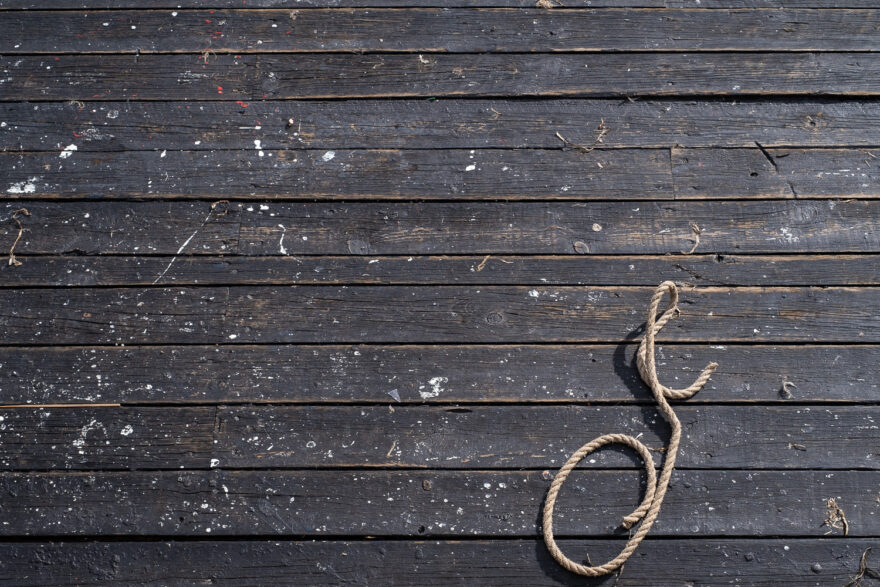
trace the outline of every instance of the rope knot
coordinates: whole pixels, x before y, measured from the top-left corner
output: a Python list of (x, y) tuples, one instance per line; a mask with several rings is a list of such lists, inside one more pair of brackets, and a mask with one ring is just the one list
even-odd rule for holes
[[(655, 354), (655, 337), (667, 322), (680, 314), (678, 307), (678, 289), (672, 281), (665, 281), (657, 287), (650, 302), (644, 336), (637, 351), (637, 364), (640, 375), (652, 391), (661, 412), (671, 425), (672, 432), (659, 480), (657, 479), (653, 458), (646, 446), (638, 439), (626, 434), (608, 434), (597, 438), (578, 449), (561, 468), (549, 488), (544, 507), (543, 518), (543, 535), (549, 551), (556, 561), (569, 571), (582, 575), (595, 577), (611, 573), (624, 564), (650, 530), (658, 515), (673, 471), (681, 436), (681, 424), (667, 400), (689, 398), (703, 387), (717, 367), (717, 362), (708, 364), (693, 383), (685, 389), (674, 389), (664, 386), (657, 376)], [(592, 566), (581, 565), (569, 559), (559, 548), (553, 535), (553, 512), (558, 493), (569, 474), (582, 459), (597, 449), (608, 444), (621, 444), (632, 447), (639, 455), (644, 464), (647, 477), (645, 496), (637, 509), (623, 519), (622, 528), (629, 529), (643, 521), (619, 555), (604, 565)], [(658, 318), (658, 308), (663, 297), (667, 292), (670, 298), (667, 308)]]

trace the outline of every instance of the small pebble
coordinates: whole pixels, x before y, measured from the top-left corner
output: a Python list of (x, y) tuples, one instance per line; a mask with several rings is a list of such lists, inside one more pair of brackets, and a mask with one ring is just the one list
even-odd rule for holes
[(817, 574), (822, 572), (822, 566), (817, 562), (812, 565), (811, 568), (812, 571)]
[(750, 552), (749, 552), (744, 555), (745, 560), (750, 562), (754, 560), (754, 554)]

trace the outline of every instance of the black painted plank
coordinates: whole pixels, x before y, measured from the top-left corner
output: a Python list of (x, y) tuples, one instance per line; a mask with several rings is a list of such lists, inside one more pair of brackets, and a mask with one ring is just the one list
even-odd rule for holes
[[(349, 52), (354, 51), (465, 52), (644, 51), (876, 51), (880, 40), (880, 11), (871, 9), (823, 11), (798, 9), (709, 11), (698, 9), (565, 10), (517, 9), (353, 9), (257, 10), (134, 11), (92, 12), (68, 11), (33, 11), (10, 14), (0, 21), (0, 50), (3, 54), (31, 53), (205, 52)], [(52, 30), (52, 35), (32, 34), (40, 30)]]
[[(539, 531), (540, 508), (553, 475), (549, 472), (429, 471), (175, 472), (126, 473), (4, 474), (0, 484), (7, 498), (0, 516), (0, 534), (7, 537), (92, 535), (119, 536), (310, 536), (403, 536), (419, 538), (469, 536), (534, 537)], [(840, 540), (841, 531), (823, 526), (827, 499), (836, 496), (847, 517), (850, 537), (876, 536), (880, 530), (875, 501), (880, 474), (875, 471), (677, 471), (651, 536), (674, 538), (708, 536), (756, 537), (777, 536), (823, 537), (828, 531)], [(554, 526), (558, 536), (626, 537), (619, 529), (620, 520), (638, 504), (640, 474), (635, 471), (575, 471), (559, 496)]]
[[(96, 153), (78, 153), (75, 141), (56, 153), (1, 154), (0, 165), (7, 170), (0, 179), (9, 186), (6, 197), (17, 199), (76, 198), (167, 198), (354, 199), (531, 199), (661, 199), (836, 197), (880, 197), (880, 159), (861, 149), (672, 149), (602, 149), (585, 153), (575, 149), (531, 150), (316, 150), (266, 151), (258, 138), (249, 151), (147, 151)], [(133, 175), (131, 169), (149, 170), (143, 175)]]
[[(182, 347), (0, 348), (0, 404), (163, 403), (211, 402), (372, 403), (395, 406), (399, 403), (592, 402), (654, 403), (633, 364), (635, 344), (629, 345), (540, 346), (470, 345), (440, 346), (341, 346), (186, 346)], [(690, 382), (709, 361), (722, 363), (705, 388), (688, 402), (880, 402), (880, 391), (873, 373), (880, 360), (879, 346), (797, 346), (679, 345), (658, 345), (657, 359), (662, 379), (674, 386)]]
[[(615, 574), (589, 581), (566, 572), (554, 562), (541, 541), (534, 539), (439, 541), (432, 540), (306, 541), (285, 540), (129, 542), (9, 542), (0, 544), (0, 573), (22, 585), (52, 584), (109, 585), (152, 583), (171, 585), (198, 583), (260, 583), (283, 584), (294, 580), (314, 585), (361, 584), (402, 585), (425, 579), (436, 585), (487, 585), (505, 587), (515, 583), (534, 585), (616, 585), (619, 577)], [(858, 573), (862, 552), (876, 544), (876, 539), (802, 538), (772, 539), (680, 539), (652, 540), (649, 536), (629, 561), (619, 579), (619, 585), (656, 587), (736, 581), (769, 587), (818, 583), (844, 584)], [(558, 541), (562, 550), (578, 561), (588, 552), (595, 563), (614, 557), (621, 547), (620, 540), (570, 539)], [(876, 562), (869, 554), (868, 564)]]
[(21, 217), (25, 231), (15, 250), (16, 254), (87, 254), (174, 255), (178, 254), (305, 255), (430, 255), (447, 254), (488, 255), (556, 254), (625, 255), (680, 253), (692, 249), (695, 239), (693, 223), (702, 231), (696, 253), (851, 253), (880, 251), (880, 203), (873, 201), (780, 200), (776, 201), (649, 202), (643, 201), (569, 203), (565, 202), (399, 203), (237, 203), (212, 205), (210, 201), (192, 202), (8, 202), (0, 206), (0, 250), (8, 251), (19, 230), (11, 218), (13, 211), (26, 205), (32, 216)]
[(873, 96), (880, 92), (880, 55), (869, 53), (767, 53), (647, 54), (604, 53), (600, 54), (547, 54), (403, 55), (399, 54), (335, 55), (298, 54), (295, 58), (277, 55), (207, 55), (198, 55), (88, 56), (0, 56), (0, 73), (5, 76), (3, 101), (42, 100), (220, 100), (237, 101), (292, 98), (423, 97), (465, 96), (482, 97), (508, 96), (617, 97), (629, 96), (782, 95)]
[[(240, 286), (224, 287), (62, 289), (0, 289), (1, 324), (5, 344), (42, 345), (261, 343), (500, 343), (623, 342), (641, 334), (645, 308), (654, 288), (645, 287), (413, 286)], [(735, 288), (709, 287), (686, 292), (681, 302), (683, 318), (657, 336), (660, 340), (682, 342), (880, 342), (880, 295), (876, 288)]]
[[(140, 151), (121, 153), (77, 153), (75, 140), (60, 153), (0, 154), (1, 181), (11, 185), (34, 185), (34, 190), (7, 190), (7, 198), (95, 197), (146, 198), (217, 197), (275, 199), (470, 199), (493, 198), (518, 199), (626, 199), (650, 196), (660, 199), (674, 198), (669, 151), (644, 149), (582, 152), (575, 150), (320, 150), (264, 151), (258, 138), (247, 152)], [(790, 193), (762, 173), (757, 187), (749, 186), (749, 196), (790, 197)], [(685, 197), (700, 197), (700, 190), (687, 189)], [(752, 167), (739, 167), (739, 175), (747, 178)], [(862, 188), (853, 195), (871, 195), (873, 188)], [(825, 154), (820, 153), (812, 163), (818, 169)], [(744, 192), (728, 183), (731, 196)], [(758, 165), (767, 164), (756, 148)], [(133, 169), (145, 170), (143, 174), (132, 174)], [(730, 176), (737, 170), (725, 169)], [(874, 177), (865, 180), (873, 185)]]
[(1, 287), (69, 287), (150, 285), (170, 265), (160, 282), (167, 285), (338, 285), (360, 284), (393, 285), (655, 285), (665, 279), (701, 286), (877, 286), (880, 281), (875, 265), (880, 259), (875, 255), (787, 255), (783, 256), (672, 254), (661, 256), (547, 255), (525, 256), (270, 256), (193, 256), (185, 253), (171, 263), (172, 256), (17, 256), (23, 265), (0, 264)]
[(529, 100), (499, 100), (278, 101), (228, 102), (50, 102), (28, 103), (0, 102), (0, 121), (7, 123), (0, 135), (0, 151), (60, 151), (67, 145), (76, 144), (79, 151), (254, 149), (254, 139), (266, 150), (298, 148), (335, 149), (358, 148), (557, 148), (563, 146), (556, 132), (575, 144), (603, 147), (755, 147), (756, 142), (765, 147), (807, 146), (811, 147), (874, 146), (880, 129), (880, 103), (836, 100), (719, 102), (713, 101)]
[[(4, 470), (50, 470), (156, 468), (255, 468), (404, 466), (431, 469), (468, 468), (559, 468), (573, 451), (593, 438), (609, 432), (639, 434), (643, 442), (657, 450), (665, 444), (669, 428), (653, 406), (484, 406), (460, 407), (382, 406), (229, 406), (192, 408), (148, 407), (35, 407), (3, 409), (4, 442), (0, 450), (0, 464)], [(677, 463), (681, 468), (790, 469), (877, 469), (880, 409), (876, 406), (680, 406), (675, 407), (685, 431)], [(625, 452), (606, 451), (587, 460), (605, 467), (633, 467), (639, 464)], [(442, 395), (446, 385), (441, 376), (425, 381), (419, 392)]]

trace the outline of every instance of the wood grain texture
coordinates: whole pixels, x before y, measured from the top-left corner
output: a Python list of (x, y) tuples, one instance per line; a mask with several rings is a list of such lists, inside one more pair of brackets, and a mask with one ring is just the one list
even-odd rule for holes
[(24, 205), (32, 215), (23, 219), (25, 231), (15, 250), (16, 254), (226, 255), (509, 255), (542, 254), (627, 255), (680, 253), (694, 247), (694, 223), (702, 230), (696, 254), (763, 253), (873, 253), (880, 249), (880, 202), (867, 200), (831, 201), (789, 199), (776, 201), (600, 202), (540, 202), (324, 203), (234, 202), (213, 207), (211, 202), (7, 202), (0, 205), (0, 250), (8, 251), (19, 230), (10, 216)]
[[(757, 9), (776, 8), (811, 8), (826, 9), (877, 8), (873, 0), (847, 0), (843, 2), (832, 0), (701, 0), (698, 7), (693, 0), (568, 0), (563, 6), (569, 8), (673, 8), (734, 9), (753, 8)], [(0, 0), (0, 10), (101, 9), (130, 9), (134, 8), (153, 9), (229, 9), (242, 7), (242, 0), (212, 0), (208, 2), (201, 0)], [(477, 8), (503, 7), (536, 8), (536, 3), (531, 0), (302, 0), (297, 3), (297, 8), (337, 8), (396, 7)], [(247, 0), (246, 5), (251, 8), (286, 8), (290, 4), (285, 0)], [(558, 3), (554, 8), (563, 8)]]
[(5, 77), (2, 101), (91, 100), (226, 100), (230, 102), (268, 99), (375, 98), (406, 97), (430, 98), (459, 96), (476, 97), (590, 97), (621, 98), (628, 96), (810, 96), (874, 96), (880, 93), (880, 56), (875, 53), (744, 53), (645, 54), (608, 53), (594, 54), (483, 54), (465, 55), (371, 54), (367, 55), (297, 54), (295, 59), (279, 55), (208, 55), (206, 65), (204, 55), (90, 55), (0, 56), (0, 71)]
[[(445, 346), (385, 345), (269, 346), (93, 347), (0, 348), (0, 404), (256, 402), (318, 404), (325, 403), (372, 403), (392, 406), (401, 403), (577, 403), (610, 402), (654, 404), (634, 367), (635, 344), (558, 346), (466, 345)], [(691, 345), (665, 344), (658, 347), (658, 364), (664, 380), (675, 386), (693, 378), (709, 361), (722, 363), (708, 384), (689, 403), (747, 402), (776, 403), (878, 402), (878, 384), (872, 373), (880, 357), (880, 346), (843, 346)], [(434, 394), (433, 380), (441, 392)]]
[[(598, 435), (612, 431), (640, 435), (643, 442), (656, 449), (663, 447), (669, 428), (652, 406), (454, 406), (367, 406), (77, 407), (3, 408), (4, 443), (0, 450), (0, 465), (6, 470), (69, 470), (223, 468), (410, 467), (429, 469), (468, 468), (559, 468), (576, 449)], [(878, 469), (878, 406), (679, 406), (675, 409), (686, 430), (676, 466), (682, 468), (725, 469)], [(637, 460), (627, 452), (605, 451), (589, 459), (603, 467), (641, 467)], [(445, 382), (439, 377), (424, 383), (422, 393), (442, 395)]]
[[(115, 11), (107, 14), (75, 11), (38, 11), (13, 13), (0, 21), (0, 52), (5, 54), (28, 53), (53, 53), (186, 52), (201, 53), (206, 50), (221, 52), (460, 52), (655, 51), (876, 51), (880, 37), (880, 10), (864, 9), (825, 11), (797, 9), (708, 11), (701, 9), (666, 9), (661, 13), (653, 9), (596, 10), (490, 9), (351, 9), (271, 10), (186, 10), (173, 15), (165, 11)], [(53, 35), (33, 35), (38, 30), (53, 30)]]
[[(223, 197), (274, 200), (316, 199), (423, 200), (477, 200), (481, 199), (534, 200), (719, 199), (823, 197), (872, 198), (880, 197), (880, 159), (863, 149), (672, 149), (597, 149), (587, 153), (576, 149), (482, 150), (264, 150), (258, 138), (249, 152), (137, 151), (132, 152), (76, 153), (68, 145), (62, 153), (2, 154), (0, 164), (8, 170), (0, 180), (8, 185), (7, 199), (87, 198), (164, 199)], [(144, 176), (132, 175), (131, 169), (153, 169)], [(217, 170), (234, 168), (236, 173), (225, 174)]]
[[(285, 584), (295, 579), (313, 585), (335, 585), (342, 582), (405, 586), (413, 577), (429, 576), (434, 585), (464, 585), (475, 581), (483, 585), (504, 587), (519, 582), (535, 585), (581, 585), (586, 584), (557, 566), (538, 539), (443, 541), (430, 540), (302, 541), (280, 540), (127, 542), (7, 542), (0, 545), (0, 572), (23, 585), (65, 584), (72, 579), (79, 585), (123, 585), (153, 582), (171, 586), (193, 583), (262, 583)], [(647, 539), (628, 563), (620, 579), (621, 585), (654, 587), (679, 586), (686, 581), (703, 584), (735, 580), (768, 587), (827, 582), (841, 585), (857, 574), (862, 553), (877, 542), (872, 539), (809, 538), (763, 539), (675, 539), (655, 540)], [(611, 557), (619, 550), (620, 540), (570, 539), (558, 541), (564, 551), (580, 558), (587, 552), (594, 561)], [(613, 586), (616, 575), (590, 580), (587, 585)]]
[[(459, 286), (437, 287), (397, 286), (251, 286), (191, 288), (166, 288), (32, 289), (0, 289), (0, 328), (4, 329), (6, 345), (57, 345), (263, 343), (523, 343), (624, 342), (641, 336), (643, 309), (653, 289), (644, 287), (599, 287)], [(681, 342), (802, 342), (863, 343), (880, 342), (880, 298), (874, 288), (735, 288), (709, 287), (686, 292), (680, 304), (683, 317), (658, 335), (658, 340)]]
[[(478, 537), (534, 537), (539, 533), (538, 514), (553, 475), (539, 471), (309, 471), (202, 471), (5, 474), (0, 481), (4, 493), (12, 498), (0, 514), (0, 535), (7, 537), (134, 536), (226, 536), (329, 537), (333, 536)], [(824, 525), (826, 500), (833, 496), (846, 496), (839, 505), (846, 511), (850, 537), (872, 537), (879, 533), (876, 496), (880, 473), (874, 471), (677, 471), (651, 537), (697, 538), (711, 536), (750, 537), (825, 537), (830, 529)], [(573, 472), (558, 500), (554, 528), (560, 537), (626, 537), (619, 527), (622, 517), (630, 513), (640, 499), (640, 474), (636, 471), (577, 471)], [(830, 535), (842, 541), (842, 531), (831, 529)]]
[(197, 256), (184, 253), (175, 259), (171, 256), (16, 256), (23, 264), (16, 267), (0, 264), (1, 287), (42, 287), (149, 286), (164, 272), (161, 284), (172, 285), (354, 285), (635, 285), (652, 286), (661, 279), (702, 286), (880, 286), (880, 275), (875, 271), (876, 255), (694, 255), (672, 254), (660, 256), (569, 255), (401, 256)]
[[(634, 367), (635, 344), (626, 345), (528, 346), (497, 345), (407, 346), (389, 345), (267, 346), (97, 347), (0, 348), (0, 404), (256, 402), (319, 404), (324, 403), (435, 403), (439, 404), (511, 402), (548, 403), (636, 402), (654, 404)], [(721, 346), (665, 344), (658, 347), (658, 364), (663, 378), (675, 386), (691, 379), (712, 360), (722, 363), (708, 384), (688, 403), (747, 402), (776, 403), (878, 402), (878, 384), (872, 373), (880, 357), (880, 346)], [(443, 390), (435, 395), (432, 380)]]
[[(650, 195), (660, 199), (674, 199), (669, 151), (661, 150), (620, 150), (585, 153), (572, 150), (325, 150), (267, 151), (256, 138), (249, 152), (229, 151), (205, 152), (178, 151), (74, 154), (59, 162), (57, 153), (0, 155), (0, 165), (10, 170), (1, 178), (11, 185), (28, 184), (36, 186), (33, 191), (7, 189), (7, 198), (147, 198), (151, 199), (178, 198), (341, 199), (632, 199)], [(762, 187), (751, 187), (749, 196), (764, 194), (779, 198), (791, 195), (772, 182), (762, 182)], [(146, 176), (132, 175), (131, 169), (155, 169)], [(700, 197), (700, 189), (687, 189), (687, 197)], [(860, 188), (858, 195), (873, 194), (872, 188)], [(739, 169), (741, 176), (748, 177), (751, 167)], [(714, 165), (734, 173), (724, 161)], [(235, 168), (235, 174), (221, 171)]]
[[(3, 415), (4, 447), (0, 453), (0, 465), (5, 470), (28, 469), (126, 469), (153, 468), (164, 465), (173, 468), (204, 467), (206, 451), (211, 451), (214, 427), (214, 408), (184, 408), (169, 418), (169, 413), (156, 409), (127, 413), (119, 408), (90, 408), (88, 412), (74, 413), (64, 408), (39, 410), (29, 409), (25, 411), (9, 410)], [(131, 418), (122, 421), (127, 414)], [(139, 433), (133, 434), (136, 426)]]
[[(677, 467), (658, 525), (620, 575), (588, 585), (845, 584), (858, 572), (859, 560), (879, 535), (880, 304), (880, 140), (880, 9), (866, 0), (566, 0), (548, 11), (533, 0), (302, 0), (294, 9), (279, 0), (0, 0), (0, 333), (0, 584), (536, 584), (584, 584), (555, 565), (539, 540), (541, 506), (556, 469), (583, 443), (604, 432), (630, 432), (648, 443), (657, 466), (670, 430), (634, 369), (634, 354), (652, 289), (663, 278), (682, 283), (681, 317), (664, 330), (656, 353), (662, 381), (685, 386), (709, 360), (721, 366), (697, 397), (674, 406), (685, 430)], [(640, 499), (641, 465), (632, 453), (608, 448), (586, 460), (563, 491), (555, 522), (566, 553), (578, 560), (611, 558), (627, 537), (618, 525)], [(828, 525), (830, 498), (845, 512), (847, 529)]]
[[(179, 150), (253, 150), (256, 139), (266, 151), (296, 148), (337, 149), (561, 148), (556, 132), (574, 143), (605, 148), (734, 147), (835, 147), (850, 146), (873, 147), (880, 132), (880, 105), (874, 102), (833, 99), (805, 100), (694, 101), (690, 100), (634, 101), (594, 99), (452, 100), (410, 100), (322, 101), (184, 102), (0, 102), (0, 120), (7, 122), (6, 132), (0, 132), (0, 151), (59, 151), (69, 144), (77, 144), (78, 151)], [(595, 143), (603, 125), (602, 143)]]

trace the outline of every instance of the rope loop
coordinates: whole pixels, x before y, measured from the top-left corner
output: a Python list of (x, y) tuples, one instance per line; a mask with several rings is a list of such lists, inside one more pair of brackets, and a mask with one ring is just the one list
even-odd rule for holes
[[(673, 399), (688, 399), (703, 387), (717, 367), (717, 362), (708, 364), (689, 388), (673, 389), (665, 386), (660, 382), (656, 372), (655, 339), (658, 332), (672, 319), (680, 314), (678, 307), (678, 289), (672, 281), (665, 281), (657, 287), (650, 302), (644, 335), (637, 352), (637, 366), (643, 381), (649, 386), (661, 412), (670, 424), (672, 432), (659, 480), (656, 475), (653, 459), (648, 448), (636, 438), (623, 434), (605, 434), (584, 445), (573, 454), (560, 469), (551, 484), (545, 501), (542, 526), (545, 543), (554, 559), (567, 570), (581, 575), (593, 577), (609, 574), (623, 565), (649, 532), (659, 513), (674, 467), (681, 436), (681, 424), (668, 402)], [(633, 448), (639, 455), (644, 464), (647, 477), (645, 496), (635, 511), (623, 519), (622, 528), (629, 529), (642, 522), (619, 554), (607, 563), (595, 566), (587, 566), (576, 563), (570, 559), (559, 549), (553, 534), (553, 513), (558, 493), (571, 472), (581, 460), (594, 451), (609, 444), (621, 444)], [(667, 308), (658, 316), (659, 303), (667, 292), (670, 298)]]

